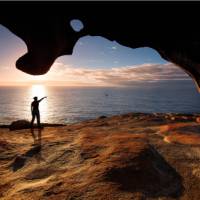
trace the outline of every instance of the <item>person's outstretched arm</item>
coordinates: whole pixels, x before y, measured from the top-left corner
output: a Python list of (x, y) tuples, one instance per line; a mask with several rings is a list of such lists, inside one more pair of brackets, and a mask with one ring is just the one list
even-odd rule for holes
[(39, 102), (43, 100), (44, 98), (48, 98), (46, 97), (44, 97), (39, 100), (37, 101)]

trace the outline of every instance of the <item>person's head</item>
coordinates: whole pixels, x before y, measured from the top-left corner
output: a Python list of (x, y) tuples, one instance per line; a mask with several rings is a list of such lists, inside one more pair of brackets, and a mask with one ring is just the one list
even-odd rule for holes
[(38, 99), (36, 95), (33, 99), (35, 100), (33, 101), (37, 101)]

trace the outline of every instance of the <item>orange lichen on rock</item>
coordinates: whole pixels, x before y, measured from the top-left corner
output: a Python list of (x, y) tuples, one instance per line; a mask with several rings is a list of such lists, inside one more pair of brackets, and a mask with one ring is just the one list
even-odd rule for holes
[(190, 122), (191, 123), (186, 122), (188, 123), (184, 122), (181, 123), (179, 122), (176, 123), (170, 123), (159, 126), (158, 133), (162, 135), (167, 135), (172, 133), (172, 132), (181, 130), (183, 133), (184, 131), (187, 132), (191, 129), (191, 127), (194, 127), (192, 128), (198, 130), (199, 129), (198, 125)]
[(197, 117), (196, 120), (197, 123), (200, 123), (200, 117)]
[(200, 145), (200, 135), (195, 134), (191, 133), (192, 134), (187, 133), (189, 134), (179, 133), (175, 133), (171, 134), (165, 137), (164, 140), (165, 141), (171, 143), (185, 144), (190, 145)]

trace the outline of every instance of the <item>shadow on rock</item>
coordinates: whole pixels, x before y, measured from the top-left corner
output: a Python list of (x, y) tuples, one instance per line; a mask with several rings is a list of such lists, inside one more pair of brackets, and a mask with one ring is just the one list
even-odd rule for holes
[(38, 137), (36, 137), (36, 134), (34, 129), (31, 129), (31, 133), (34, 140), (34, 147), (30, 149), (26, 152), (24, 154), (20, 155), (17, 156), (14, 161), (11, 165), (13, 171), (16, 171), (20, 169), (25, 165), (28, 158), (30, 158), (35, 157), (38, 163), (41, 161), (45, 161), (41, 154), (42, 152), (42, 133), (41, 129), (37, 129)]
[(132, 192), (139, 192), (143, 193), (147, 197), (154, 198), (163, 197), (167, 197), (176, 198), (181, 196), (184, 189), (182, 182), (182, 177), (177, 173), (175, 169), (171, 167), (163, 157), (152, 147), (144, 152), (129, 163), (118, 167), (109, 169), (106, 173), (105, 176), (107, 180), (113, 182), (118, 183), (121, 190)]
[(26, 162), (26, 157), (22, 156), (17, 156), (11, 166), (12, 166), (12, 169), (14, 172), (22, 168), (22, 166), (23, 168)]

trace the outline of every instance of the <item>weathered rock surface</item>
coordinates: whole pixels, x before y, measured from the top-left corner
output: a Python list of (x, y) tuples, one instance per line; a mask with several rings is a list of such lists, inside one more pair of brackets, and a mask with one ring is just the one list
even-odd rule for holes
[[(46, 73), (50, 68), (57, 57), (64, 55), (72, 54), (74, 46), (79, 38), (86, 35), (97, 36), (102, 36), (110, 40), (115, 41), (123, 45), (131, 48), (146, 47), (150, 47), (158, 51), (161, 56), (165, 59), (176, 64), (182, 68), (200, 85), (200, 47), (199, 15), (200, 3), (198, 2), (119, 2), (88, 2), (9, 2), (0, 2), (1, 11), (0, 14), (0, 24), (4, 25), (11, 31), (22, 39), (27, 45), (28, 52), (16, 61), (17, 68), (27, 73), (35, 75)], [(74, 31), (70, 25), (71, 19), (78, 19), (83, 22), (84, 28), (79, 32)]]
[[(130, 114), (96, 119), (60, 127), (46, 127), (43, 129), (28, 129), (18, 130), (10, 132), (8, 128), (0, 128), (1, 139), (0, 144), (0, 199), (5, 200), (14, 200), (65, 199), (69, 200), (76, 199), (83, 199), (88, 200), (99, 199), (121, 199), (125, 200), (136, 199), (158, 199), (169, 200), (176, 199), (185, 200), (200, 199), (200, 187), (199, 183), (200, 173), (200, 143), (197, 142), (199, 134), (199, 125), (196, 121), (196, 116), (191, 115), (153, 114), (131, 113)], [(176, 133), (187, 135), (183, 142), (182, 138), (177, 137)], [(176, 139), (165, 141), (165, 137), (171, 136), (176, 137)], [(173, 115), (176, 120), (170, 120)], [(193, 140), (194, 134), (197, 138)]]

